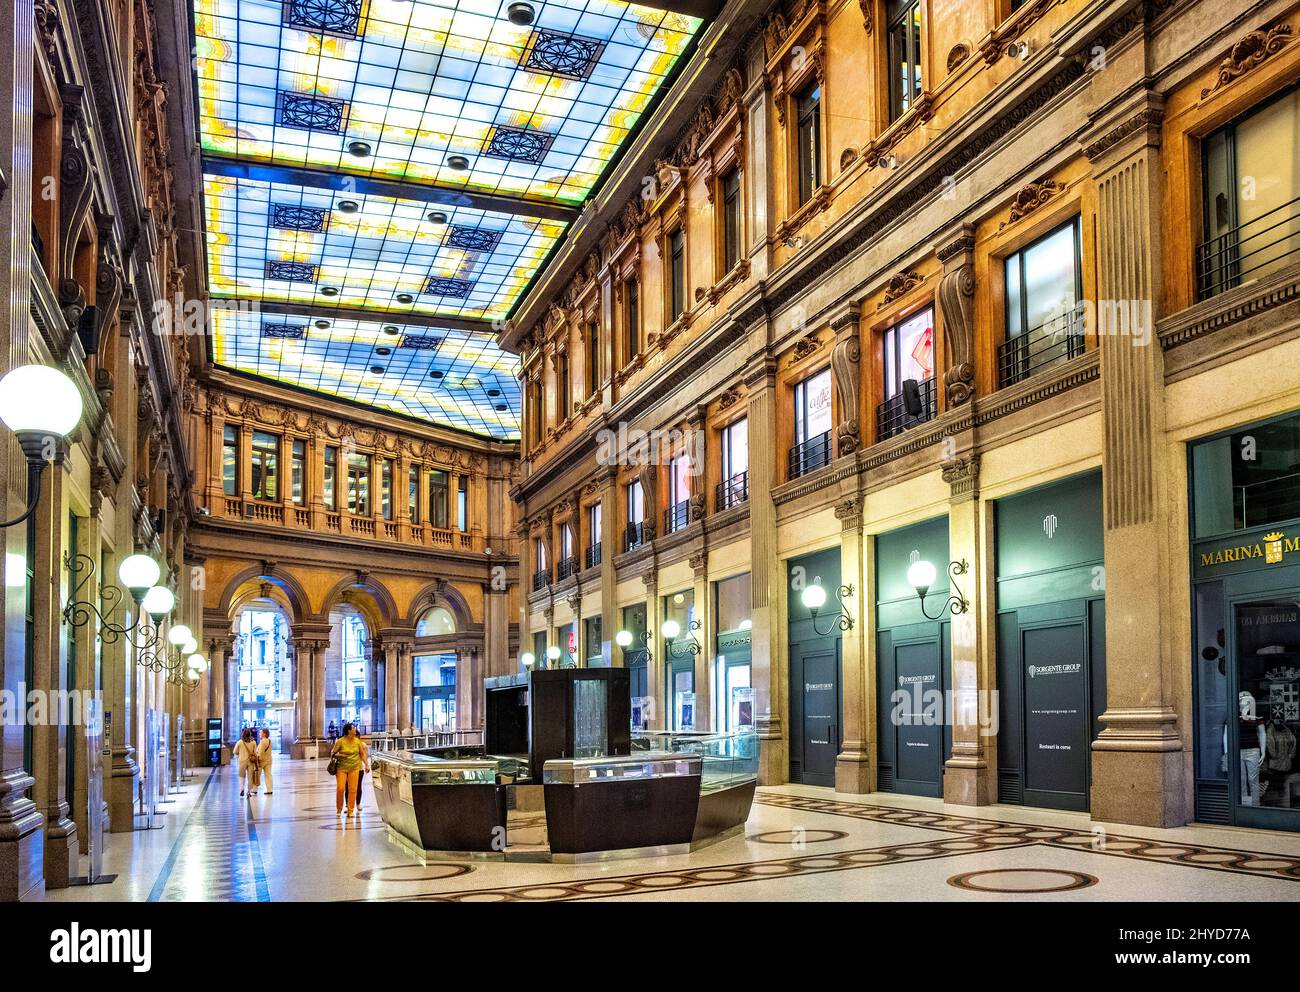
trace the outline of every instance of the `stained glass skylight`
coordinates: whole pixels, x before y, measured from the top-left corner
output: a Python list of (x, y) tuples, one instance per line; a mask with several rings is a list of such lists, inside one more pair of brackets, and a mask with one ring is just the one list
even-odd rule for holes
[[(428, 203), (208, 174), (205, 178), (205, 210), (210, 293), (217, 297), (342, 306), (398, 314), (504, 319), (565, 227), (562, 222), (456, 206), (437, 206), (447, 221), (432, 223)], [(319, 218), (320, 230), (284, 223)], [(339, 210), (342, 200), (357, 204), (357, 210)], [(403, 293), (414, 297), (409, 304), (398, 299)]]
[(500, 350), (493, 339), (473, 332), (417, 327), (397, 322), (262, 313), (255, 306), (230, 304), (213, 307), (215, 360), (219, 365), (291, 385), (321, 391), (394, 413), (423, 419), (501, 440), (519, 439), (519, 406), (518, 359)]
[[(534, 24), (519, 27), (506, 19), (504, 0), (194, 0), (201, 146), (205, 155), (358, 174), (574, 204), (581, 204), (702, 24), (698, 18), (607, 0), (536, 1)], [(356, 140), (367, 142), (373, 154), (358, 158), (347, 149)], [(449, 155), (466, 156), (470, 167), (460, 172), (447, 165)]]

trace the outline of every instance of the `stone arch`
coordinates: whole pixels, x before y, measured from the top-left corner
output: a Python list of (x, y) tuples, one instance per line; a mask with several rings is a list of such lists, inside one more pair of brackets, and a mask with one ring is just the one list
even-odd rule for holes
[(233, 576), (227, 583), (219, 602), (219, 608), (221, 615), (233, 621), (245, 605), (257, 599), (271, 599), (285, 609), (291, 624), (302, 623), (312, 616), (310, 600), (305, 590), (294, 576), (279, 570), (268, 576), (259, 565), (251, 565)]
[(414, 628), (424, 612), (435, 606), (441, 606), (449, 610), (455, 619), (458, 633), (462, 633), (469, 629), (474, 622), (473, 615), (468, 603), (460, 591), (449, 582), (439, 579), (428, 584), (413, 598), (409, 614), (404, 621), (405, 625)]
[(354, 577), (342, 579), (331, 588), (324, 598), (320, 613), (321, 618), (327, 619), (330, 612), (338, 603), (346, 602), (358, 609), (370, 626), (372, 635), (377, 635), (380, 630), (395, 625), (399, 616), (393, 597), (387, 588), (371, 576), (360, 574)]

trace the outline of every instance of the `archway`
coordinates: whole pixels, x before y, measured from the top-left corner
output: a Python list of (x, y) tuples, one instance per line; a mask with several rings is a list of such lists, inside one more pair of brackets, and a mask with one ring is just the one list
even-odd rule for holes
[(422, 733), (455, 731), (456, 727), (457, 668), (458, 656), (454, 642), (458, 629), (456, 617), (445, 605), (432, 605), (421, 613), (416, 624), (416, 650), (412, 664), (413, 686), (412, 723)]
[(234, 727), (270, 730), (273, 748), (285, 751), (294, 734), (293, 718), (294, 696), (293, 662), (290, 650), (290, 622), (279, 603), (269, 598), (259, 598), (241, 607), (233, 622), (233, 647), (236, 673), (234, 709)]
[(325, 720), (327, 732), (331, 726), (337, 735), (345, 724), (354, 723), (363, 734), (378, 724), (377, 682), (372, 653), (372, 632), (365, 614), (351, 602), (339, 602), (329, 612), (330, 636), (325, 655)]

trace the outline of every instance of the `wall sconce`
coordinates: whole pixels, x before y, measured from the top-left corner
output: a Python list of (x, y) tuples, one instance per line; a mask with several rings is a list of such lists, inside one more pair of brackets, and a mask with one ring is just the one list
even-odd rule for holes
[(908, 568), (907, 575), (908, 582), (916, 589), (920, 603), (923, 616), (930, 620), (937, 620), (942, 617), (945, 609), (949, 609), (953, 616), (967, 612), (969, 604), (955, 581), (956, 577), (965, 575), (969, 569), (966, 559), (950, 562), (948, 569), (950, 575), (953, 579), (952, 586), (955, 591), (935, 615), (931, 616), (925, 609), (925, 596), (937, 577), (937, 570), (933, 564), (923, 559), (919, 559)]
[(546, 657), (548, 661), (548, 667), (559, 661), (562, 653), (559, 645), (551, 644), (546, 648)]
[(615, 636), (615, 643), (625, 651), (632, 645), (635, 639), (640, 640), (646, 659), (647, 667), (653, 667), (653, 656), (649, 631), (642, 632), (636, 639), (630, 631), (624, 629), (617, 632)]
[[(96, 572), (96, 564), (89, 555), (65, 552), (64, 565), (76, 583), (62, 614), (64, 624), (77, 628), (85, 627), (94, 620), (99, 624), (98, 634), (101, 644), (112, 644), (124, 637), (133, 648), (149, 649), (158, 644), (158, 622), (174, 609), (175, 596), (168, 588), (155, 585), (161, 573), (160, 566), (145, 554), (133, 554), (124, 560), (119, 570), (119, 576), (128, 587), (132, 599), (138, 607), (135, 618), (128, 627), (109, 618), (126, 596), (119, 587), (106, 583), (100, 587), (99, 604), (81, 596)], [(153, 627), (143, 622), (147, 613), (153, 621)]]
[[(174, 642), (170, 648), (163, 646), (161, 650), (151, 649), (141, 654), (139, 664), (147, 670), (156, 673), (164, 673), (166, 682), (180, 687), (186, 692), (194, 692), (200, 683), (200, 677), (208, 668), (208, 663), (202, 655), (194, 653), (198, 643), (191, 636), (183, 647), (177, 647)], [(172, 641), (170, 632), (167, 640)]]
[(78, 425), (83, 409), (80, 393), (70, 378), (58, 370), (42, 365), (28, 365), (12, 369), (0, 379), (0, 417), (16, 436), (25, 454), (28, 466), (27, 508), (18, 517), (0, 524), (0, 528), (11, 527), (28, 520), (39, 502), (42, 477), (46, 464), (61, 452), (67, 437)]
[(817, 582), (805, 587), (801, 595), (802, 604), (809, 610), (814, 631), (821, 636), (829, 636), (837, 627), (841, 632), (853, 629), (854, 622), (844, 606), (843, 601), (846, 597), (850, 598), (855, 594), (853, 585), (840, 585), (836, 592), (840, 607), (839, 613), (834, 617), (831, 624), (823, 631), (819, 626), (816, 619), (827, 598), (826, 590)]
[(680, 650), (675, 640), (681, 635), (681, 625), (676, 621), (671, 619), (664, 622), (661, 628), (667, 651), (670, 657), (679, 658), (689, 655), (698, 656), (703, 650), (701, 645), (694, 632), (700, 629), (702, 625), (700, 620), (696, 619), (689, 621), (688, 628), (687, 640)]
[(536, 662), (536, 658), (533, 652), (526, 651), (521, 655), (520, 660), (526, 670), (531, 670)]

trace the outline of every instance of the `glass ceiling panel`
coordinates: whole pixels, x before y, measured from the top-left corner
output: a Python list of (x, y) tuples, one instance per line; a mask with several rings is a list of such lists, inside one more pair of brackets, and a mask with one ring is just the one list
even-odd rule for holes
[(422, 202), (207, 174), (204, 205), (210, 292), (213, 297), (353, 307), (385, 313), (504, 319), (565, 227), (563, 222), (481, 210), (473, 207), (432, 205)]
[[(508, 0), (195, 0), (196, 57), (201, 145), (205, 154), (572, 204), (582, 203), (703, 22), (699, 19), (610, 0), (535, 1), (535, 22), (517, 27), (505, 17)], [(349, 148), (357, 141), (369, 146), (359, 157)], [(455, 155), (465, 157), (460, 170), (449, 162)]]
[(419, 418), (500, 440), (519, 440), (519, 406), (518, 359), (500, 350), (487, 335), (389, 322), (259, 312), (255, 304), (215, 304), (212, 315), (214, 358), (219, 365), (296, 386), (321, 391), (398, 414)]

